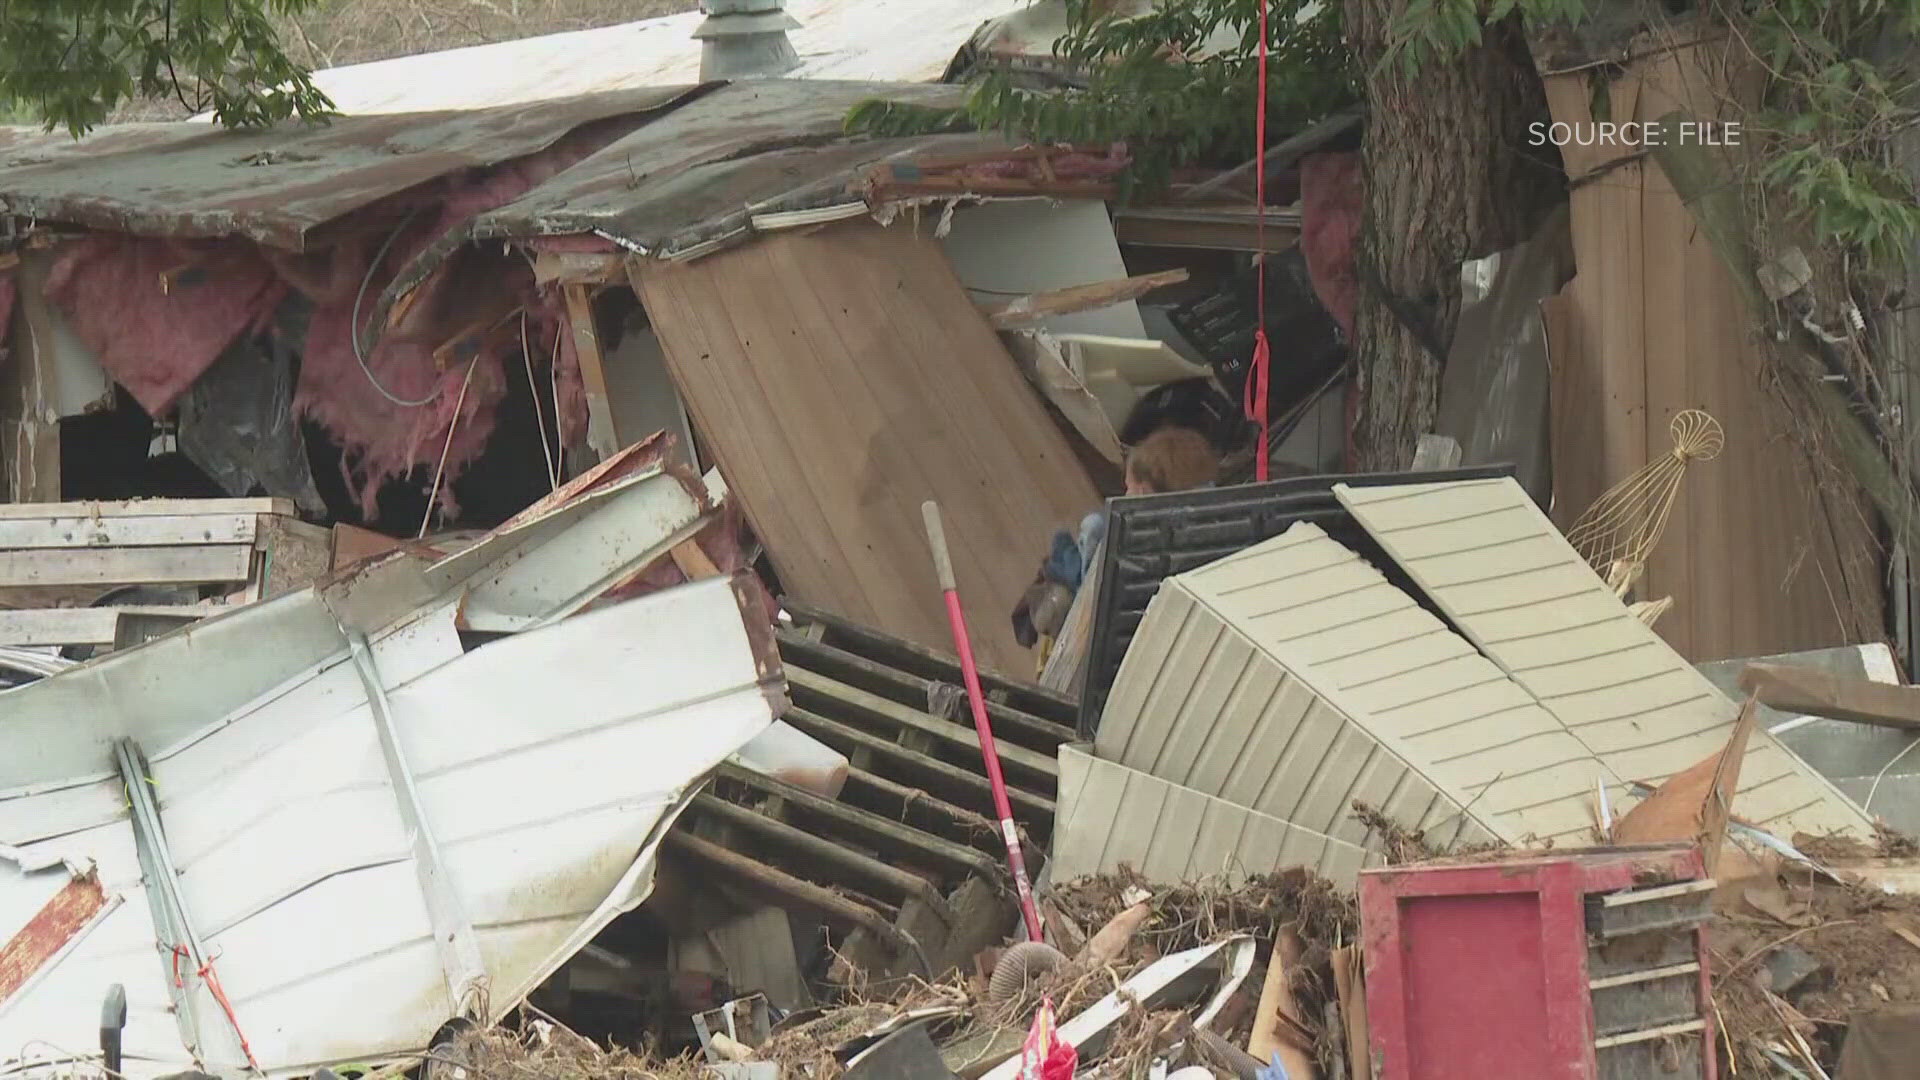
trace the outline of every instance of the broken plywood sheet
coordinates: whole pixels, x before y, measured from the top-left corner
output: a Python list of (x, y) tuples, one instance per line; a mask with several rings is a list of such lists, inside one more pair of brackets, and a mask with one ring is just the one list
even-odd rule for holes
[(1353, 889), (1360, 869), (1383, 864), (1379, 855), (1364, 848), (1092, 755), (1080, 747), (1064, 746), (1059, 750), (1060, 808), (1049, 867), (1053, 881), (1068, 881), (1089, 875), (1115, 872), (1125, 863), (1155, 884), (1171, 884), (1220, 875), (1235, 882), (1288, 867), (1305, 866), (1345, 889)]
[[(704, 443), (726, 476), (792, 595), (925, 645), (945, 646), (951, 638), (920, 524), (920, 504), (934, 498), (945, 510), (961, 594), (976, 612), (1011, 612), (1031, 580), (1040, 541), (1099, 502), (1090, 479), (948, 264), (937, 242), (900, 225), (890, 229), (862, 222), (804, 234), (782, 235), (685, 265), (638, 262), (632, 275)], [(1023, 671), (1033, 662), (998, 615), (974, 620), (974, 646), (988, 666)]]
[(1502, 841), (1587, 837), (1596, 823), (1592, 806), (1596, 782), (1615, 784), (1620, 780), (1527, 692), (1364, 560), (1308, 522), (1268, 541), (1168, 581), (1154, 601), (1116, 681), (1099, 734), (1100, 755), (1352, 843), (1365, 842), (1366, 831), (1349, 810), (1358, 799), (1446, 844), (1468, 818)]
[[(1740, 710), (1623, 605), (1511, 478), (1446, 483), (1334, 489), (1340, 501), (1476, 646), (1533, 695), (1622, 779), (1658, 783), (1723, 747)], [(1743, 765), (1735, 813), (1780, 835), (1868, 830), (1868, 817), (1829, 782), (1783, 748), (1769, 733), (1755, 732)]]

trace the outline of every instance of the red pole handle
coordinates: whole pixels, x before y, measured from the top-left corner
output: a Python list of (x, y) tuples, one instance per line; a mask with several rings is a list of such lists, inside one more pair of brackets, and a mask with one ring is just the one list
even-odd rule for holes
[(1006, 848), (1009, 867), (1014, 880), (1030, 940), (1043, 941), (1043, 934), (1026, 869), (991, 726), (957, 590), (957, 584), (938, 504), (930, 499), (923, 504), (923, 513), (937, 576), (944, 594), (950, 625), (981, 750)]

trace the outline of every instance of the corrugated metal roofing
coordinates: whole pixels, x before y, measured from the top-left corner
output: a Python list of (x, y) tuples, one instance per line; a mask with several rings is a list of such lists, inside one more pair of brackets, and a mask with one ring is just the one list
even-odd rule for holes
[(1158, 885), (1220, 875), (1230, 882), (1301, 865), (1345, 888), (1354, 888), (1359, 870), (1383, 863), (1378, 853), (1092, 755), (1077, 747), (1063, 746), (1059, 749), (1060, 801), (1048, 872), (1056, 882), (1115, 871), (1127, 864)]
[(1172, 641), (1135, 639), (1099, 731), (1102, 755), (1356, 843), (1366, 835), (1349, 811), (1357, 799), (1446, 839), (1442, 825), (1470, 806), (1471, 816), (1506, 841), (1580, 836), (1596, 825), (1592, 806), (1596, 781), (1619, 780), (1525, 691), (1375, 568), (1312, 524), (1302, 523), (1272, 540), (1168, 581), (1141, 628), (1146, 636), (1156, 608), (1186, 607)]
[[(636, 22), (352, 65), (316, 72), (315, 81), (345, 114), (390, 113), (497, 107), (578, 94), (699, 82), (701, 45), (690, 36), (705, 16), (689, 12)], [(786, 9), (801, 25), (789, 34), (802, 62), (787, 78), (913, 82), (939, 80), (954, 56), (985, 21), (1028, 7), (1031, 0), (787, 0)]]
[[(1621, 603), (1512, 479), (1365, 488), (1335, 487), (1336, 495), (1480, 650), (1532, 694), (1622, 779), (1658, 782), (1722, 749), (1739, 709)], [(1764, 731), (1755, 731), (1741, 773), (1736, 814), (1781, 834), (1868, 830), (1867, 815)]]
[(64, 135), (0, 130), (0, 214), (138, 234), (202, 237), (238, 235), (289, 250), (303, 250), (307, 232), (389, 195), (459, 170), (496, 164), (542, 151), (575, 129), (598, 120), (663, 110), (695, 93), (681, 86), (633, 90), (494, 110), (340, 118), (327, 125), (282, 124), (268, 130), (228, 131), (189, 122), (113, 126), (77, 142)]
[(938, 146), (945, 152), (1005, 145), (998, 137), (964, 134), (874, 140), (844, 134), (845, 114), (856, 104), (882, 94), (890, 100), (929, 105), (958, 105), (967, 93), (959, 87), (771, 80), (727, 84), (641, 126), (515, 201), (476, 218), (469, 232), (474, 239), (596, 232), (619, 239), (627, 247), (653, 253), (670, 252), (717, 235), (747, 231), (752, 214), (842, 203), (859, 198), (848, 186), (859, 167), (902, 153)]

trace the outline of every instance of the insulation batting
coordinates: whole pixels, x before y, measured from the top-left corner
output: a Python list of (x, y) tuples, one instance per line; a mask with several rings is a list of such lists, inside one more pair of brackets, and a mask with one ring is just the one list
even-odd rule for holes
[[(545, 152), (490, 169), (443, 178), (432, 190), (409, 196), (413, 209), (392, 205), (370, 208), (357, 238), (334, 247), (330, 263), (286, 256), (276, 257), (277, 267), (315, 300), (294, 407), (332, 433), (342, 446), (347, 482), (366, 513), (373, 514), (380, 486), (417, 468), (434, 469), (445, 449), (446, 472), (439, 497), (452, 515), (452, 484), (485, 449), (510, 378), (525, 379), (514, 307), (527, 305), (529, 344), (537, 353), (563, 325), (558, 296), (536, 296), (529, 267), (521, 260), (482, 259), (467, 251), (440, 264), (383, 326), (374, 324), (378, 297), (413, 258), (467, 225), (476, 215), (514, 200), (593, 151), (610, 136), (602, 135), (567, 139)], [(562, 334), (561, 415), (563, 431), (572, 412), (584, 417), (584, 401), (570, 344)], [(433, 353), (479, 319), (478, 351), (438, 368)], [(372, 385), (354, 352), (353, 307), (364, 286), (360, 315), (366, 366), (392, 396), (407, 401), (432, 400), (421, 406), (397, 405)], [(370, 266), (392, 229), (401, 229), (378, 266)], [(455, 418), (456, 404), (470, 364), (474, 374)], [(500, 312), (500, 325), (490, 325), (489, 312)], [(389, 223), (382, 229), (371, 226), (372, 219)]]
[(48, 300), (98, 358), (103, 368), (152, 415), (161, 416), (238, 336), (263, 326), (285, 293), (285, 286), (253, 245), (242, 241), (186, 242), (96, 234), (58, 247), (44, 288)]
[(1302, 214), (1300, 244), (1317, 297), (1342, 328), (1348, 341), (1354, 340), (1354, 315), (1359, 289), (1354, 259), (1365, 202), (1364, 177), (1358, 152), (1314, 154), (1303, 159), (1300, 166)]

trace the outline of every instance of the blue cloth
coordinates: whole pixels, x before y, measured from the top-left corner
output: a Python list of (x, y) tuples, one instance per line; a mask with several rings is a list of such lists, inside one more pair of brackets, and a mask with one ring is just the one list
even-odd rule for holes
[(1082, 579), (1092, 571), (1092, 562), (1104, 540), (1107, 524), (1106, 510), (1103, 508), (1090, 513), (1083, 518), (1079, 531), (1078, 546), (1081, 561)]
[(1272, 1057), (1270, 1066), (1257, 1068), (1255, 1075), (1258, 1080), (1289, 1080), (1288, 1074), (1277, 1052), (1275, 1052)]
[(1071, 535), (1064, 531), (1058, 531), (1054, 535), (1050, 552), (1043, 565), (1043, 573), (1046, 578), (1064, 586), (1070, 591), (1077, 591), (1083, 576), (1083, 560), (1079, 546)]

